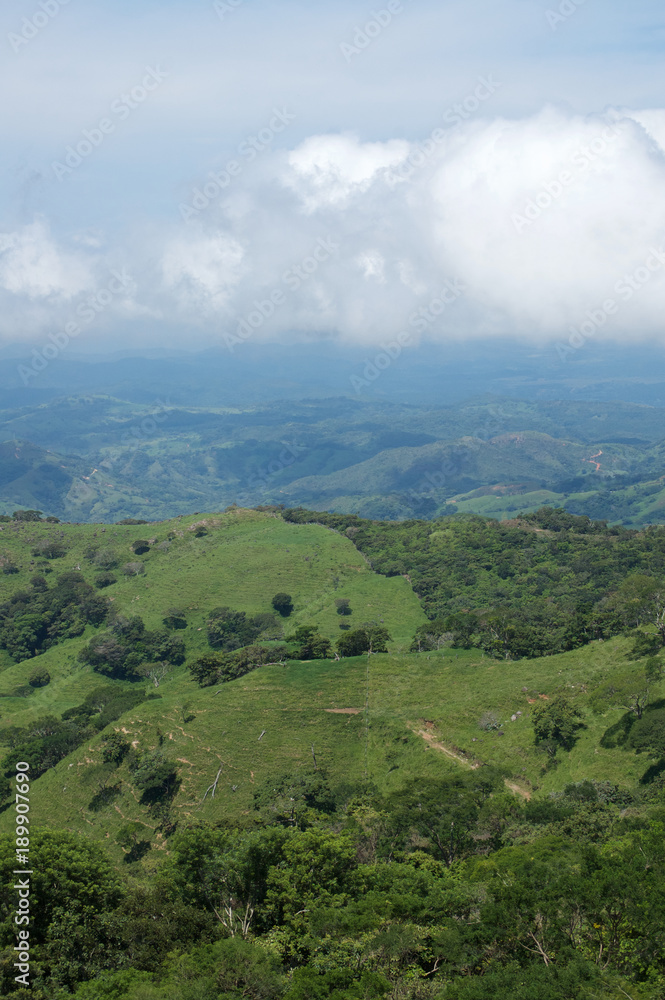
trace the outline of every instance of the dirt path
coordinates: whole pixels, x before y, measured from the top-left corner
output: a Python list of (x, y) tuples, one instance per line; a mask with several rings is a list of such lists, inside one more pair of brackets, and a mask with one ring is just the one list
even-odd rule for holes
[(364, 710), (357, 708), (335, 708), (331, 709), (325, 709), (324, 711), (329, 713), (336, 714), (344, 714), (351, 715), (360, 714)]
[(515, 794), (523, 798), (527, 801), (530, 801), (531, 797), (531, 792), (516, 783), (504, 778), (504, 783), (509, 790)]
[(448, 748), (442, 743), (436, 740), (432, 734), (422, 730), (412, 730), (416, 735), (420, 736), (427, 741), (429, 745), (445, 754), (451, 758), (472, 769), (476, 769), (480, 766), (479, 762), (471, 762), (465, 757)]
[(596, 467), (596, 472), (600, 472), (601, 468), (601, 463), (595, 461), (595, 459), (599, 458), (603, 455), (603, 451), (601, 449), (599, 452), (591, 456), (590, 459), (584, 461), (590, 464), (594, 464)]

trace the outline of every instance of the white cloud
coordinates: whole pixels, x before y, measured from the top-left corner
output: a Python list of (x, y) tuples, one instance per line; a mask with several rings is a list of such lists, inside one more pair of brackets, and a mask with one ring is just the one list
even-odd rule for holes
[[(603, 335), (615, 339), (662, 337), (665, 266), (659, 266), (626, 298), (616, 291), (623, 277), (643, 267), (653, 247), (665, 249), (665, 110), (607, 112), (586, 116), (550, 107), (524, 118), (476, 118), (410, 145), (401, 140), (366, 143), (349, 135), (315, 135), (289, 152), (266, 151), (243, 171), (190, 223), (173, 222), (160, 237), (154, 227), (139, 224), (131, 241), (135, 260), (126, 263), (136, 282), (131, 304), (134, 316), (148, 315), (195, 325), (212, 343), (277, 292), (278, 304), (252, 334), (257, 340), (305, 335), (335, 336), (346, 342), (374, 344), (408, 327), (413, 313), (439, 297), (447, 279), (458, 279), (466, 291), (422, 328), (423, 337), (441, 339), (510, 335), (537, 341), (560, 338), (608, 299), (617, 299), (618, 307), (603, 326)], [(100, 268), (94, 245), (77, 247), (76, 255), (58, 248), (42, 222), (5, 237), (0, 254), (0, 286), (16, 305), (75, 296)], [(336, 247), (317, 260), (319, 241)]]
[(213, 236), (192, 237), (187, 235), (174, 238), (165, 249), (162, 262), (163, 282), (167, 293), (174, 297), (181, 311), (197, 320), (204, 316), (217, 315), (228, 306), (232, 293), (240, 278), (243, 255), (242, 246), (232, 238), (223, 234)]
[(90, 261), (81, 253), (75, 254), (62, 250), (51, 237), (48, 227), (41, 219), (12, 232), (0, 232), (0, 287), (15, 296), (24, 296), (30, 300), (67, 300), (90, 287), (92, 270)]
[(285, 178), (285, 183), (301, 197), (307, 210), (311, 212), (321, 208), (340, 208), (346, 206), (352, 197), (366, 192), (373, 182), (390, 168), (395, 167), (405, 159), (409, 151), (409, 145), (406, 141), (394, 140), (383, 143), (360, 143), (356, 137), (342, 135), (324, 135), (311, 137), (289, 155), (288, 161), (291, 171)]

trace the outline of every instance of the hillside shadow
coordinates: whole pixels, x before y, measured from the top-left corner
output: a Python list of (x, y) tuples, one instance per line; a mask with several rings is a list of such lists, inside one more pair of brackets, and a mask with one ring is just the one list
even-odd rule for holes
[(115, 799), (121, 794), (121, 783), (100, 789), (92, 798), (87, 807), (90, 812), (98, 812), (112, 804)]
[(664, 758), (651, 765), (650, 765), (639, 780), (639, 785), (647, 785), (652, 783), (662, 775), (665, 774), (665, 758)]
[[(622, 747), (626, 745), (629, 739), (631, 731), (636, 722), (639, 721), (636, 714), (629, 711), (624, 714), (616, 723), (608, 728), (603, 734), (599, 742), (602, 747), (606, 749), (614, 749)], [(645, 716), (652, 712), (665, 708), (665, 699), (660, 698), (647, 705), (643, 714)]]
[(139, 861), (151, 850), (151, 842), (148, 840), (142, 840), (136, 842), (124, 856), (124, 863), (131, 864)]

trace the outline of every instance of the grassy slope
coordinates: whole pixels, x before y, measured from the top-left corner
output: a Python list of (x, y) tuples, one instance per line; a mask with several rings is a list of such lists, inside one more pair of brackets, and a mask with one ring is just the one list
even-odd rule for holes
[[(588, 692), (612, 670), (624, 665), (629, 640), (618, 639), (559, 656), (515, 663), (491, 661), (475, 651), (404, 654), (410, 636), (425, 617), (405, 580), (373, 575), (348, 539), (315, 525), (297, 526), (256, 512), (240, 511), (212, 517), (185, 518), (159, 525), (109, 528), (103, 537), (95, 526), (5, 526), (1, 545), (26, 551), (20, 540), (58, 530), (73, 547), (60, 562), (65, 569), (77, 565), (92, 575), (82, 552), (90, 542), (110, 539), (128, 551), (132, 538), (165, 536), (171, 528), (179, 533), (168, 553), (151, 551), (145, 577), (123, 580), (106, 592), (125, 610), (137, 609), (150, 627), (159, 624), (166, 605), (185, 602), (192, 610), (186, 636), (190, 653), (207, 648), (203, 625), (208, 609), (225, 602), (249, 612), (268, 610), (271, 594), (285, 588), (295, 596), (293, 623), (314, 621), (330, 636), (340, 635), (333, 597), (350, 597), (356, 622), (382, 616), (394, 639), (390, 654), (341, 660), (266, 667), (221, 688), (198, 689), (183, 666), (159, 687), (161, 700), (145, 703), (114, 723), (143, 749), (156, 747), (161, 732), (166, 753), (179, 762), (182, 785), (174, 810), (183, 818), (218, 819), (247, 812), (258, 784), (311, 762), (312, 746), (318, 762), (338, 781), (360, 780), (366, 772), (383, 791), (400, 787), (417, 775), (440, 776), (478, 762), (497, 764), (523, 793), (547, 794), (571, 781), (594, 778), (633, 786), (650, 762), (624, 750), (605, 750), (599, 745), (603, 733), (622, 716), (619, 709), (597, 717), (588, 710)], [(111, 839), (124, 820), (139, 819), (149, 830), (155, 827), (132, 789), (124, 765), (117, 774), (123, 783), (116, 801), (95, 814), (87, 808), (100, 780), (101, 739), (96, 737), (34, 783), (31, 812), (36, 822), (85, 831), (97, 839)], [(75, 661), (83, 637), (50, 651), (40, 658), (53, 675), (52, 684), (24, 698), (7, 698), (35, 663), (9, 665), (0, 675), (2, 725), (20, 724), (47, 711), (57, 714), (82, 701), (87, 691), (105, 681)], [(550, 696), (564, 689), (585, 714), (585, 727), (573, 752), (553, 770), (543, 771), (544, 756), (534, 748), (529, 715), (541, 695)], [(480, 731), (478, 721), (485, 711), (495, 711), (504, 724), (505, 735)], [(215, 799), (201, 800), (221, 765), (222, 771)], [(196, 540), (189, 529), (206, 520), (210, 534)], [(3, 591), (14, 590), (20, 577), (0, 577)], [(357, 714), (331, 713), (325, 709), (357, 709)], [(0, 829), (8, 828), (10, 813), (0, 815)], [(421, 732), (453, 754), (430, 745)], [(515, 723), (509, 717), (524, 712)]]

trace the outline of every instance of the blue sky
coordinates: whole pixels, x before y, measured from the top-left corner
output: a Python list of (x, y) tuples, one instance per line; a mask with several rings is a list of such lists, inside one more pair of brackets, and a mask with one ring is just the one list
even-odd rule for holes
[[(559, 339), (611, 296), (622, 275), (643, 266), (654, 242), (665, 241), (663, 191), (665, 14), (656, 2), (497, 0), (391, 0), (391, 4), (266, 2), (254, 0), (142, 3), (14, 0), (0, 11), (1, 66), (0, 251), (0, 340), (40, 342), (109, 281), (112, 271), (125, 268), (132, 278), (85, 333), (90, 344), (162, 337), (165, 343), (215, 343), (232, 333), (258, 302), (281, 290), (287, 299), (254, 330), (257, 338), (315, 334), (357, 341), (393, 336), (456, 277), (466, 288), (458, 303), (421, 333), (425, 337), (509, 335)], [(662, 292), (660, 267), (604, 327), (603, 335), (655, 337)], [(555, 180), (585, 143), (596, 141), (601, 153), (526, 227), (514, 219)], [(284, 272), (309, 257), (320, 238), (340, 245), (296, 290), (284, 286)], [(240, 165), (227, 186), (188, 216), (197, 191), (234, 161)], [(417, 170), (409, 159), (438, 127), (446, 132)], [(621, 119), (626, 127), (601, 149), (603, 129)], [(494, 273), (488, 256), (505, 260), (506, 272)], [(583, 264), (565, 265), (583, 244)], [(460, 117), (451, 110), (458, 104), (471, 109)]]

